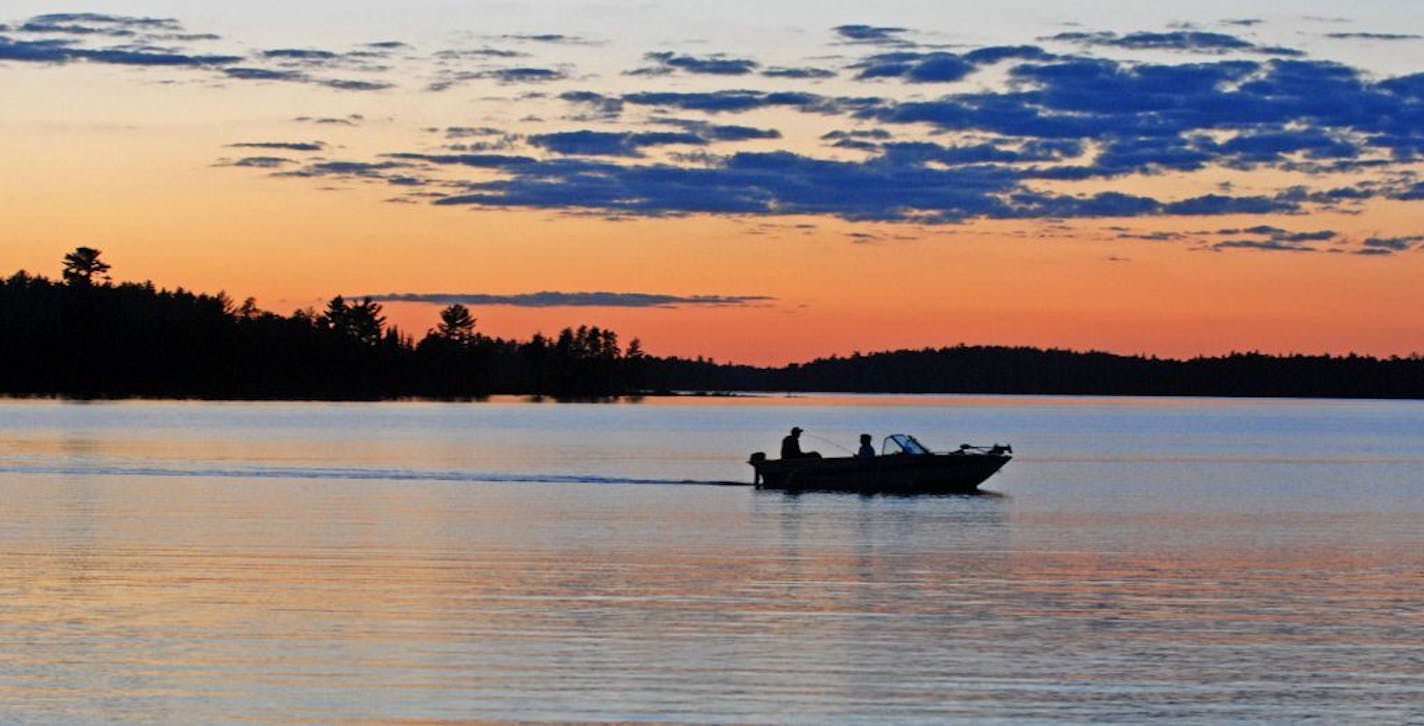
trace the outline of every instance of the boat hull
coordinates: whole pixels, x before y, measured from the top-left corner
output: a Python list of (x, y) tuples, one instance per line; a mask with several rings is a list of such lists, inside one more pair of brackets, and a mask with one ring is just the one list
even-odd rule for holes
[(755, 470), (758, 488), (791, 491), (846, 491), (874, 493), (921, 494), (944, 493), (973, 493), (986, 480), (1001, 469), (1012, 457), (1005, 454), (970, 453), (919, 455), (895, 455), (870, 458), (817, 458), (750, 461)]

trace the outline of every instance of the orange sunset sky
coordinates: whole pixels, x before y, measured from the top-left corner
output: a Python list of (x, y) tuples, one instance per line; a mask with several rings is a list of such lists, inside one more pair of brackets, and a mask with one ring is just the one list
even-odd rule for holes
[(1381, 0), (1338, 6), (1312, 2), (1162, 4), (1009, 2), (989, 18), (968, 2), (721, 3), (570, 3), (551, 10), (496, 3), (260, 2), (231, 7), (158, 2), (10, 3), (0, 21), (0, 164), (5, 224), (0, 269), (57, 275), (61, 256), (79, 244), (101, 248), (116, 278), (227, 294), (284, 314), (341, 296), (376, 295), (392, 323), (418, 337), (450, 301), (470, 305), (484, 334), (519, 337), (585, 323), (611, 327), (652, 353), (769, 364), (861, 351), (971, 343), (1060, 347), (1180, 356), (1240, 351), (1395, 354), (1424, 353), (1424, 74), (1424, 12)]

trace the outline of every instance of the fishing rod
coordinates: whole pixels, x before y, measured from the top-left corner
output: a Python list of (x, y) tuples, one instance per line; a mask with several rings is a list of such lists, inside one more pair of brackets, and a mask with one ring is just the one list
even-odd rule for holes
[(819, 441), (844, 451), (849, 454), (854, 455), (854, 451), (831, 440), (819, 436), (808, 434), (807, 435), (803, 429), (803, 434), (809, 438)]

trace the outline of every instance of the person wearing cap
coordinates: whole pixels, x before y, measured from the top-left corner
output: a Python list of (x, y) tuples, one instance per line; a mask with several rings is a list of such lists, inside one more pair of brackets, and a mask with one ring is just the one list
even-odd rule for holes
[(800, 448), (799, 439), (802, 429), (798, 427), (793, 427), (788, 435), (783, 438), (781, 446), (781, 459), (814, 458), (818, 458), (821, 456), (816, 452), (802, 452)]

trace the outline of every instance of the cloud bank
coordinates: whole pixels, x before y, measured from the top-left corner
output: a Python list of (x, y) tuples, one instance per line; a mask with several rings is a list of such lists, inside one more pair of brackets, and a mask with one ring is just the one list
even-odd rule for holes
[(696, 307), (739, 307), (766, 304), (775, 301), (774, 297), (713, 295), (681, 296), (659, 294), (620, 292), (565, 292), (544, 291), (535, 293), (515, 294), (453, 293), (391, 293), (361, 296), (380, 302), (407, 302), (449, 305), (459, 304), (470, 306), (509, 306), (542, 308), (553, 307), (667, 308)]
[[(588, 40), (556, 32), (477, 36), (487, 47), (419, 49), (398, 39), (374, 40), (342, 49), (297, 45), (238, 51), (213, 50), (216, 35), (190, 32), (177, 18), (51, 12), (0, 27), (0, 61), (61, 67), (81, 62), (168, 69), (236, 86), (297, 83), (337, 92), (390, 92), (413, 104), (427, 92), (471, 93), (468, 118), (426, 118), (406, 143), (384, 134), (380, 147), (343, 142), (341, 159), (323, 142), (244, 140), (229, 146), (254, 153), (224, 164), (287, 180), (347, 180), (400, 187), (401, 200), (451, 206), (567, 211), (624, 217), (693, 215), (806, 216), (930, 225), (978, 219), (1032, 219), (1253, 216), (1266, 220), (1324, 210), (1359, 211), (1372, 201), (1424, 201), (1424, 72), (1390, 76), (1255, 40), (1257, 18), (1221, 21), (1229, 33), (1184, 26), (1127, 32), (1075, 29), (1020, 44), (961, 46), (920, 44), (935, 33), (899, 26), (848, 23), (822, 31), (825, 54), (765, 59), (747, 52), (636, 49), (601, 76), (558, 54), (587, 48)], [(1242, 225), (1242, 234), (1212, 238), (1210, 249), (1399, 254), (1418, 249), (1411, 237), (1301, 238)], [(1407, 43), (1417, 34), (1345, 31), (1311, 35), (1318, 40)], [(354, 116), (300, 116), (306, 123), (359, 127), (364, 119)]]

